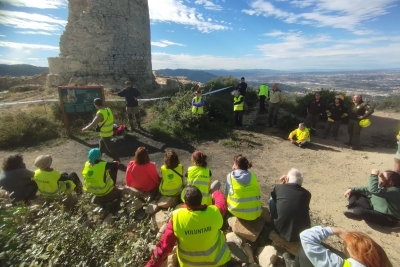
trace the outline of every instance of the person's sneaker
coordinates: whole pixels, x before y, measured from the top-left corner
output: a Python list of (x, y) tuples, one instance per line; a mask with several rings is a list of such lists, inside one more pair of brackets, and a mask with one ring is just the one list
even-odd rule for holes
[(211, 194), (220, 189), (221, 185), (222, 184), (218, 181), (220, 180), (216, 180), (211, 184), (210, 188), (210, 192)]
[(288, 267), (292, 267), (294, 266), (294, 262), (291, 257), (289, 253), (285, 252), (282, 255), (283, 260), (284, 258), (285, 266)]
[(343, 213), (347, 218), (355, 220), (361, 221), (360, 217), (359, 216), (355, 214), (353, 209), (349, 209), (343, 212)]
[(352, 144), (352, 142), (346, 142), (343, 144), (351, 146)]

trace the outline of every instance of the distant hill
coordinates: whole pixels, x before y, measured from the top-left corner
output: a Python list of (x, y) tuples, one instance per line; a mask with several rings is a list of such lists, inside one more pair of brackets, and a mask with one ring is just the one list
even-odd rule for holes
[(41, 67), (25, 64), (18, 64), (12, 65), (4, 64), (0, 64), (0, 76), (11, 76), (15, 77), (22, 76), (31, 76), (41, 74), (44, 72), (49, 72), (49, 68), (47, 67)]
[(206, 83), (217, 76), (201, 70), (180, 69), (174, 69), (176, 70), (168, 69), (159, 69), (161, 70), (156, 70), (157, 73), (162, 75), (165, 76), (184, 76), (189, 80), (204, 83)]
[(203, 70), (214, 75), (221, 76), (228, 76), (230, 75), (234, 77), (240, 77), (245, 76), (243, 77), (249, 76), (271, 74), (276, 74), (287, 73), (286, 71), (282, 71), (269, 69), (242, 69), (244, 70), (238, 69), (231, 70), (219, 69), (214, 69), (210, 70)]

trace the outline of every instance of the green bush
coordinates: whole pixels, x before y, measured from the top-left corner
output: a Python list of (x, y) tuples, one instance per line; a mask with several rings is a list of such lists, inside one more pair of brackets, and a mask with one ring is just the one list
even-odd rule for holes
[(278, 127), (286, 131), (292, 131), (297, 128), (298, 128), (298, 126), (301, 121), (295, 117), (291, 115), (286, 115), (281, 118), (279, 118), (278, 123)]
[(400, 96), (393, 96), (389, 97), (385, 97), (373, 99), (370, 103), (372, 107), (378, 110), (384, 110), (398, 112), (400, 111)]
[(78, 204), (73, 211), (69, 211), (62, 205), (56, 202), (43, 206), (37, 214), (27, 212), (24, 206), (11, 207), (2, 206), (1, 211), (2, 215), (1, 220), (6, 221), (8, 226), (1, 228), (0, 257), (0, 266), (82, 266), (144, 266), (150, 255), (148, 245), (154, 243), (156, 231), (148, 219), (141, 222), (136, 221), (122, 211), (117, 215), (118, 219), (113, 225), (102, 224), (102, 220), (105, 215), (104, 211), (90, 202), (90, 198), (86, 196), (80, 199)]
[(259, 103), (258, 92), (250, 88), (251, 89), (247, 89), (246, 94), (246, 102), (249, 107), (253, 107), (258, 106)]

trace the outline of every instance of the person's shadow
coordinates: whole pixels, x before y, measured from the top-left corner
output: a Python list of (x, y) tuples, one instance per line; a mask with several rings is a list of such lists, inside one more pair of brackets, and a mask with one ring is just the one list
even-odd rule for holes
[(400, 233), (400, 226), (394, 227), (392, 227), (384, 226), (369, 222), (365, 221), (368, 226), (374, 230), (378, 231), (379, 232), (386, 234), (390, 234), (394, 233), (396, 234)]

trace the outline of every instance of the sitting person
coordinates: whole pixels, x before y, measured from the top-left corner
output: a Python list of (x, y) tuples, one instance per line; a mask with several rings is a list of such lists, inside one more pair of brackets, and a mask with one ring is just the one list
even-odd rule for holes
[(139, 147), (135, 153), (134, 159), (128, 163), (126, 174), (126, 185), (136, 190), (138, 195), (139, 196), (143, 196), (147, 193), (150, 193), (155, 196), (158, 192), (158, 187), (160, 183), (160, 177), (157, 171), (156, 166), (153, 162), (151, 162), (147, 151), (145, 147)]
[(233, 158), (232, 172), (227, 175), (226, 191), (227, 197), (228, 211), (236, 217), (245, 220), (254, 220), (261, 216), (262, 212), (262, 206), (260, 194), (260, 190), (256, 175), (253, 173), (248, 171), (253, 165), (247, 160), (248, 159), (240, 154)]
[(23, 156), (19, 154), (13, 154), (15, 155), (10, 155), (4, 159), (1, 173), (0, 174), (0, 188), (8, 191), (10, 198), (15, 202), (22, 201), (26, 202), (35, 198), (36, 198), (36, 193), (38, 189), (37, 185), (34, 180), (33, 182), (34, 172), (27, 169), (23, 160)]
[(311, 193), (302, 187), (303, 179), (302, 175), (299, 170), (292, 168), (287, 174), (280, 177), (280, 184), (276, 185), (271, 193), (270, 204), (270, 211), (275, 230), (284, 239), (289, 242), (300, 242), (299, 236), (300, 232), (311, 227), (311, 222), (309, 212), (309, 206), (311, 198)]
[(298, 128), (293, 131), (290, 133), (288, 138), (291, 142), (291, 143), (300, 146), (298, 147), (303, 147), (311, 142), (310, 137), (310, 133), (308, 128), (306, 128), (304, 123), (300, 123)]
[(165, 196), (172, 197), (180, 195), (183, 188), (183, 166), (180, 164), (178, 156), (174, 150), (170, 150), (165, 154), (164, 159), (164, 165), (162, 166), (160, 171), (161, 181), (159, 188), (160, 193)]
[(400, 131), (399, 131), (396, 137), (397, 143), (397, 149), (394, 159), (394, 171), (400, 173)]
[(352, 187), (345, 192), (344, 195), (349, 200), (348, 210), (344, 212), (344, 215), (349, 218), (363, 220), (385, 226), (393, 227), (394, 226), (399, 225), (400, 215), (400, 174), (393, 171), (385, 171), (380, 174), (379, 170), (374, 169), (371, 173), (368, 186), (364, 187)]
[(121, 190), (115, 187), (117, 176), (119, 162), (115, 161), (111, 162), (107, 162), (100, 159), (102, 154), (99, 148), (93, 148), (88, 153), (88, 160), (85, 164), (83, 169), (82, 174), (84, 178), (83, 188), (85, 192), (89, 193), (95, 196), (94, 200), (93, 202), (97, 204), (106, 204), (106, 203), (120, 200)]
[[(212, 199), (209, 193), (211, 184), (211, 179), (212, 175), (211, 170), (207, 168), (207, 156), (199, 151), (194, 151), (191, 156), (191, 161), (194, 166), (189, 167), (187, 172), (185, 174), (186, 179), (187, 177), (186, 184), (189, 185), (193, 185), (197, 187), (203, 194), (202, 205), (212, 205)], [(181, 195), (182, 201), (184, 201), (184, 189)]]
[(52, 157), (49, 155), (42, 155), (37, 157), (34, 163), (39, 169), (35, 171), (34, 178), (41, 196), (46, 197), (58, 197), (69, 194), (74, 191), (79, 195), (83, 194), (82, 188), (82, 184), (78, 176), (75, 172), (67, 173), (62, 173), (62, 174), (58, 171), (51, 168), (52, 161)]
[(217, 185), (211, 192), (216, 205), (202, 205), (203, 195), (196, 186), (190, 185), (186, 189), (184, 195), (184, 200), (185, 204), (180, 208), (174, 211), (165, 231), (159, 242), (158, 242), (146, 267), (159, 267), (167, 257), (177, 243), (176, 253), (180, 266), (221, 266), (230, 261), (231, 255), (225, 239), (224, 233), (220, 230), (223, 225), (223, 217), (226, 211), (226, 203), (224, 195), (219, 191)]
[[(291, 259), (289, 254), (285, 253), (282, 255), (285, 261), (286, 267), (311, 267), (318, 266), (341, 267), (393, 267), (384, 250), (377, 243), (364, 233), (358, 232), (350, 232), (334, 227), (326, 227), (316, 226), (302, 232), (300, 236), (302, 247), (303, 248), (296, 257), (294, 263)], [(347, 259), (344, 259), (323, 246), (321, 242), (326, 238), (334, 235), (340, 237), (343, 241), (345, 248), (345, 255)]]

